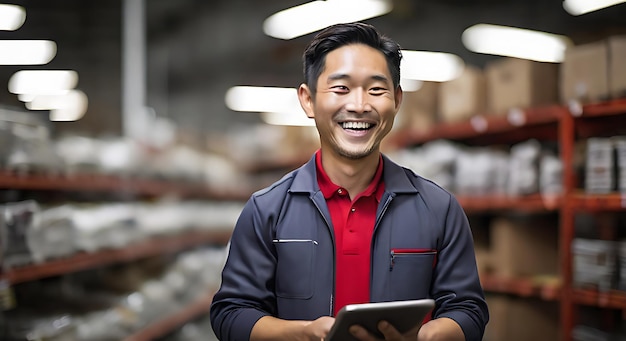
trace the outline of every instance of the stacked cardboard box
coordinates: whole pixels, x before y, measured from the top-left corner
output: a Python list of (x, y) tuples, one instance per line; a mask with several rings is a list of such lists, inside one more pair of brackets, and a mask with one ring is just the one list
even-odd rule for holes
[(546, 63), (507, 57), (502, 57), (487, 64), (485, 68), (487, 83), (487, 109), (490, 113), (499, 115), (506, 114), (513, 108), (526, 108), (558, 103), (558, 64)]
[(561, 65), (560, 76), (560, 99), (564, 104), (574, 100), (582, 102), (591, 102), (624, 97), (626, 93), (626, 56), (626, 36), (613, 36), (604, 40), (578, 45), (566, 50), (564, 61)]
[(471, 65), (467, 65), (461, 75), (455, 79), (441, 83), (438, 99), (439, 105), (439, 117), (442, 122), (455, 122), (467, 120), (475, 115), (484, 113), (486, 106), (486, 82), (484, 74), (480, 68)]
[(549, 341), (558, 340), (559, 331), (558, 308), (558, 304), (554, 302), (548, 302), (504, 295), (490, 294), (486, 297), (490, 312), (490, 320), (486, 328), (483, 341), (525, 341), (529, 340), (540, 341)]
[(490, 260), (494, 273), (501, 277), (513, 277), (554, 276), (558, 275), (558, 229), (556, 221), (550, 217), (534, 216), (503, 216), (494, 219), (490, 227), (492, 246)]

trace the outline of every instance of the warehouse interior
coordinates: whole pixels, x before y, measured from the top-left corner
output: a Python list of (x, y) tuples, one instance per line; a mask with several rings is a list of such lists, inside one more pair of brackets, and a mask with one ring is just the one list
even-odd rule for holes
[[(16, 0), (1, 2), (25, 8), (25, 21), (16, 31), (0, 31), (0, 40), (44, 39), (56, 42), (56, 56), (44, 65), (0, 65), (0, 263), (0, 340), (208, 340), (213, 335), (206, 316), (212, 293), (219, 284), (219, 273), (230, 233), (248, 196), (308, 160), (317, 147), (317, 132), (311, 127), (269, 125), (257, 113), (229, 109), (224, 97), (231, 87), (242, 86), (296, 88), (302, 81), (302, 51), (315, 32), (291, 39), (278, 39), (263, 33), (263, 22), (274, 13), (309, 1), (275, 0), (170, 0), (52, 1)], [(626, 340), (626, 248), (625, 243), (626, 133), (626, 3), (579, 15), (568, 14), (560, 0), (390, 0), (391, 12), (365, 20), (409, 50), (444, 52), (460, 57), (468, 71), (453, 82), (424, 82), (419, 90), (407, 93), (385, 152), (399, 163), (455, 193), (467, 213), (474, 233), (477, 262), (492, 316), (484, 340)], [(461, 39), (466, 28), (482, 23), (522, 28), (565, 36), (572, 42), (565, 62), (544, 63), (470, 51)], [(12, 77), (21, 70), (74, 70), (78, 76), (77, 86), (89, 103), (80, 120), (52, 121), (50, 110), (29, 110), (22, 98), (8, 90)], [(139, 139), (128, 132), (131, 124), (141, 130)], [(134, 116), (149, 117), (149, 121), (131, 121)]]

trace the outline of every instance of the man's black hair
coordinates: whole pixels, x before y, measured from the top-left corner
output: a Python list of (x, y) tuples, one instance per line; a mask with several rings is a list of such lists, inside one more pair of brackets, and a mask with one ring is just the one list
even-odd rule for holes
[(324, 68), (326, 56), (329, 52), (346, 45), (359, 43), (369, 46), (378, 50), (384, 54), (391, 75), (394, 88), (399, 87), (400, 77), (400, 62), (402, 57), (399, 45), (394, 41), (378, 32), (376, 28), (371, 25), (363, 23), (347, 23), (333, 25), (326, 28), (317, 34), (305, 49), (303, 56), (304, 81), (310, 89), (313, 95), (316, 93), (317, 81)]

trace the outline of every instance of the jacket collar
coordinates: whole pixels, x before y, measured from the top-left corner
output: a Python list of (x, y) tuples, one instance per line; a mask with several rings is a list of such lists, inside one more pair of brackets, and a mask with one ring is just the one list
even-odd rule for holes
[[(385, 192), (392, 193), (417, 193), (419, 191), (408, 177), (407, 172), (404, 168), (392, 161), (383, 154), (383, 180), (385, 184)], [(295, 172), (295, 177), (292, 183), (289, 191), (293, 193), (308, 193), (313, 194), (321, 191), (316, 178), (316, 168), (315, 155), (313, 155), (309, 161), (302, 166), (299, 170)]]

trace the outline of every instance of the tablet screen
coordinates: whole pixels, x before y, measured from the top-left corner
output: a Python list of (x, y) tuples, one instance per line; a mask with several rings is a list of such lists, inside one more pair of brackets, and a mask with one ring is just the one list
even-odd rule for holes
[(386, 302), (355, 304), (345, 306), (338, 312), (335, 322), (329, 333), (325, 339), (327, 341), (339, 341), (358, 340), (349, 333), (349, 327), (355, 324), (360, 325), (378, 337), (384, 338), (376, 326), (381, 320), (385, 320), (392, 324), (399, 332), (404, 333), (416, 326), (421, 324), (426, 316), (434, 307), (434, 300), (430, 299), (415, 300)]

